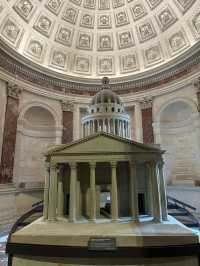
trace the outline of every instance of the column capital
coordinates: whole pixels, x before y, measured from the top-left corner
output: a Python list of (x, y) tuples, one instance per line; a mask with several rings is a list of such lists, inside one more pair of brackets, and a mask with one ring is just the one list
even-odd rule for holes
[(137, 162), (133, 160), (129, 160), (129, 165), (133, 167), (136, 167), (137, 163)]
[(77, 162), (70, 162), (69, 165), (71, 169), (76, 169), (77, 167)]
[(145, 109), (152, 108), (153, 101), (153, 97), (147, 97), (143, 98), (143, 99), (139, 101), (141, 108), (141, 109)]
[(111, 161), (110, 164), (112, 168), (116, 168), (117, 167), (117, 163), (119, 162), (115, 161)]
[(57, 163), (50, 163), (49, 166), (50, 171), (58, 171), (59, 170), (58, 165)]
[(73, 112), (74, 110), (74, 103), (71, 101), (61, 101), (62, 112), (63, 111), (68, 111)]
[(147, 161), (146, 164), (148, 167), (152, 167), (156, 165), (156, 161), (152, 161), (154, 160), (150, 161)]
[(18, 86), (18, 85), (10, 83), (8, 83), (7, 88), (7, 95), (10, 97), (17, 99), (19, 98), (19, 94), (21, 93), (21, 90)]
[(91, 168), (95, 168), (96, 166), (96, 162), (89, 162), (90, 169)]

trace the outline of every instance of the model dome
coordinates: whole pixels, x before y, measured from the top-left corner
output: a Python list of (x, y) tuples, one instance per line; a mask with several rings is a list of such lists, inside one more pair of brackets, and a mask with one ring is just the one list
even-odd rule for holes
[(84, 137), (97, 132), (102, 131), (116, 135), (126, 138), (130, 138), (130, 121), (129, 116), (125, 113), (123, 104), (119, 96), (110, 89), (109, 83), (109, 79), (105, 76), (102, 80), (102, 88), (92, 99), (89, 106), (88, 111), (89, 114), (82, 119), (83, 129), (83, 135)]

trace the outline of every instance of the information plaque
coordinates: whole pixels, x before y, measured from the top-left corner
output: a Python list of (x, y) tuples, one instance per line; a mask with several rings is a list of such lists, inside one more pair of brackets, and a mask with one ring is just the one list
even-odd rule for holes
[(112, 251), (117, 249), (116, 240), (115, 238), (102, 238), (98, 237), (100, 238), (90, 238), (88, 242), (88, 248), (89, 250), (98, 251)]

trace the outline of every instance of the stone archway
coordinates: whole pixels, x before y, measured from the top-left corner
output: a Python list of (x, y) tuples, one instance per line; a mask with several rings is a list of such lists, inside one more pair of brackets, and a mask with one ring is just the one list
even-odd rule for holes
[(165, 105), (160, 112), (157, 124), (157, 130), (159, 127), (159, 136), (158, 138), (162, 149), (166, 150), (164, 157), (165, 162), (165, 166), (164, 170), (167, 183), (170, 184), (189, 184), (193, 185), (200, 177), (200, 172), (199, 159), (200, 153), (199, 148), (197, 144), (198, 132), (199, 129), (196, 126), (196, 121), (198, 118), (196, 110), (196, 106), (192, 102), (181, 99), (175, 99), (175, 100)]
[(22, 111), (19, 117), (18, 124), (15, 155), (14, 176), (13, 180), (18, 186), (25, 187), (36, 187), (40, 186), (44, 181), (44, 176), (45, 174), (43, 154), (42, 154), (48, 146), (56, 143), (56, 122), (55, 118), (50, 110), (48, 110), (46, 106), (38, 105), (32, 105), (27, 107)]

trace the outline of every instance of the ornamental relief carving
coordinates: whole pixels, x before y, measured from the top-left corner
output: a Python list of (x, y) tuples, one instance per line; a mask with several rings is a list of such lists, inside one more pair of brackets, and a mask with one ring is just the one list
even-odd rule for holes
[(35, 59), (36, 60), (41, 62), (43, 61), (43, 57), (45, 52), (45, 48), (46, 46), (43, 41), (37, 39), (31, 38), (28, 43), (27, 46), (27, 47), (24, 53), (28, 56)]
[(133, 33), (132, 30), (128, 30), (128, 31), (119, 32), (117, 33), (118, 43), (118, 47), (119, 49), (123, 49), (134, 46), (135, 44), (133, 37)]
[(99, 10), (105, 10), (110, 9), (110, 0), (98, 0), (98, 4)]
[(151, 39), (155, 37), (157, 36), (155, 35), (157, 35), (152, 23), (150, 20), (148, 20), (146, 21), (141, 24), (137, 26), (137, 32), (139, 40), (141, 43)]
[(98, 37), (98, 42), (97, 47), (98, 45), (98, 51), (106, 51), (113, 50), (113, 37), (111, 33), (106, 33), (104, 34), (99, 34)]
[(195, 0), (174, 0), (175, 3), (181, 12), (183, 13), (187, 12), (190, 7), (197, 1)]
[(96, 74), (100, 75), (109, 74), (109, 75), (114, 74), (114, 58), (111, 56), (100, 56), (102, 57), (98, 57), (98, 73)]
[(68, 27), (62, 26), (64, 25), (59, 25), (59, 26), (58, 30), (56, 34), (55, 41), (62, 44), (66, 46), (71, 46), (74, 32), (73, 29), (72, 29)]
[(122, 55), (120, 57), (120, 72), (123, 73), (133, 72), (139, 70), (138, 59), (136, 53), (132, 54), (128, 54)]
[(123, 6), (124, 6), (125, 2), (124, 4), (124, 0), (112, 0), (113, 6), (113, 8), (117, 8)]
[(19, 43), (23, 33), (23, 27), (18, 24), (17, 23), (15, 19), (11, 17), (7, 18), (5, 18), (4, 22), (3, 22), (0, 30), (1, 32), (1, 36), (12, 45), (15, 47), (17, 47)]
[(189, 44), (187, 39), (186, 38), (186, 34), (182, 31), (181, 30), (175, 33), (171, 36), (170, 37), (168, 41), (169, 41), (170, 49), (172, 54), (179, 52), (186, 48)]
[(115, 21), (116, 27), (118, 27), (126, 25), (130, 23), (129, 20), (127, 12), (124, 10), (122, 10), (116, 13), (115, 14)]
[(143, 3), (138, 1), (138, 3), (136, 3), (133, 7), (132, 5), (131, 10), (134, 21), (137, 21), (138, 20), (146, 15), (147, 15), (147, 11)]
[(69, 7), (65, 9), (62, 15), (62, 19), (72, 24), (75, 24), (77, 20), (78, 12), (80, 12), (76, 9), (72, 7)]
[(34, 25), (34, 29), (36, 30), (45, 36), (49, 37), (50, 36), (51, 30), (53, 26), (53, 22), (50, 20), (48, 15), (40, 14), (40, 15), (37, 20), (35, 24)]
[(84, 0), (84, 2), (83, 6), (86, 8), (91, 9), (95, 9), (96, 5), (96, 0)]
[(90, 14), (86, 13), (88, 14), (82, 14), (82, 16), (80, 22), (80, 26), (88, 28), (94, 28), (94, 22), (95, 18), (94, 15)]
[(160, 44), (155, 44), (157, 45), (154, 45), (148, 48), (143, 51), (143, 55), (145, 63), (145, 66), (148, 67), (152, 65), (157, 64), (163, 61), (163, 55), (162, 50)]
[(90, 75), (91, 73), (91, 68), (92, 66), (91, 61), (91, 57), (89, 56), (81, 55), (83, 56), (75, 55), (74, 60), (74, 62), (73, 66), (74, 64), (73, 72), (81, 74), (85, 74)]
[(46, 6), (47, 10), (48, 9), (53, 13), (57, 15), (58, 15), (60, 11), (63, 4), (63, 0), (48, 0), (45, 6)]
[(88, 50), (92, 50), (93, 42), (93, 35), (90, 33), (83, 32), (79, 32), (78, 34), (77, 41), (77, 48), (79, 49)]
[(52, 66), (57, 68), (66, 69), (67, 67), (67, 58), (68, 60), (67, 54), (63, 52), (59, 49), (58, 48), (51, 51), (51, 58), (50, 65), (52, 65)]
[(111, 16), (110, 14), (101, 14), (103, 15), (99, 15), (98, 18), (98, 28), (101, 29), (105, 29), (110, 28), (112, 27), (112, 23)]
[(30, 0), (20, 0), (16, 2), (16, 3), (13, 7), (14, 9), (18, 14), (21, 17), (27, 22), (29, 22), (36, 9), (36, 5)]
[(164, 7), (159, 13), (156, 17), (158, 24), (161, 30), (161, 31), (165, 31), (166, 30), (173, 24), (177, 21), (177, 18), (173, 11), (168, 7)]
[(195, 32), (197, 37), (199, 38), (200, 36), (200, 10), (194, 17), (192, 20), (192, 28), (193, 28)]

